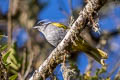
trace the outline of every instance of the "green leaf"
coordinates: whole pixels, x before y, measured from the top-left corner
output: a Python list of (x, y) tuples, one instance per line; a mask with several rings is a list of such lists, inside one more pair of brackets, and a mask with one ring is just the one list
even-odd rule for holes
[(0, 52), (1, 52), (7, 48), (7, 45), (8, 37), (4, 35), (0, 35)]
[(12, 51), (8, 51), (5, 55), (4, 54), (2, 58), (3, 62), (3, 63), (7, 64), (7, 59), (9, 56), (11, 52)]
[(14, 76), (13, 74), (10, 78), (9, 76), (9, 80), (16, 80), (16, 79), (18, 75), (16, 73)]
[(7, 49), (8, 45), (2, 45), (0, 48), (0, 52), (5, 51), (3, 50)]

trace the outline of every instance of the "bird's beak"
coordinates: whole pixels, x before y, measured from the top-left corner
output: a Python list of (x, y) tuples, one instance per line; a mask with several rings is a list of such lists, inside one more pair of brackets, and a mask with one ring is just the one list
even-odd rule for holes
[(34, 29), (38, 29), (39, 26), (33, 26), (35, 27), (31, 27)]

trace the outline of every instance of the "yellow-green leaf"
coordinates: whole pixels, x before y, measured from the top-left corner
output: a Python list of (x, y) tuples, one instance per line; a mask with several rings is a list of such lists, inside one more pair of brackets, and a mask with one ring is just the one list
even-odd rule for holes
[(18, 75), (16, 73), (14, 76), (13, 74), (10, 78), (9, 76), (9, 80), (16, 80), (16, 79)]
[(11, 51), (9, 51), (4, 55), (3, 55), (2, 59), (5, 64), (7, 64), (7, 59), (9, 56)]

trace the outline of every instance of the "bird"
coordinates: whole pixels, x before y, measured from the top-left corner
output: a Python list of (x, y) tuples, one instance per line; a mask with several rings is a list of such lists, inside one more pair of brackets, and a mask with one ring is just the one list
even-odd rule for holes
[[(56, 22), (52, 22), (48, 20), (40, 20), (42, 21), (38, 21), (33, 27), (35, 29), (36, 29), (42, 33), (45, 37), (48, 42), (55, 47), (57, 47), (58, 44), (62, 41), (66, 34), (70, 29), (71, 28), (61, 23)], [(104, 63), (104, 59), (107, 59), (108, 55), (107, 57), (107, 53), (100, 49), (96, 48), (93, 47), (89, 45), (90, 44), (85, 41), (84, 43), (80, 45), (81, 49), (81, 51), (87, 53), (87, 55), (91, 56), (91, 57), (103, 65), (106, 65)], [(81, 42), (79, 43), (82, 43), (82, 39), (80, 40)], [(86, 45), (83, 45), (84, 44)]]
[(51, 22), (47, 20), (40, 20), (42, 21), (38, 21), (37, 24), (32, 28), (35, 28), (39, 30), (41, 32), (42, 32), (45, 37), (49, 43), (55, 47), (57, 47), (57, 46), (61, 41), (63, 39), (69, 28), (69, 27), (66, 26), (62, 24), (54, 22)]

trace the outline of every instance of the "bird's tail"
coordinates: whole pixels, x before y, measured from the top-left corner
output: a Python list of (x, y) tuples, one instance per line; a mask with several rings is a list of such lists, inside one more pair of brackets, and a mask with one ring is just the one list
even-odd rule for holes
[(86, 54), (90, 56), (101, 64), (104, 65), (105, 65), (104, 60), (108, 58), (108, 57), (107, 53), (102, 50), (101, 50), (97, 48), (90, 47), (87, 51), (86, 49)]
[(104, 65), (105, 65), (104, 60), (108, 58), (108, 57), (107, 53), (100, 49), (93, 47), (90, 45), (88, 44), (90, 43), (88, 43), (82, 39), (80, 37), (80, 41), (77, 42), (76, 40), (77, 46), (75, 47), (74, 45), (73, 49), (76, 49), (84, 52), (91, 57), (101, 64)]

